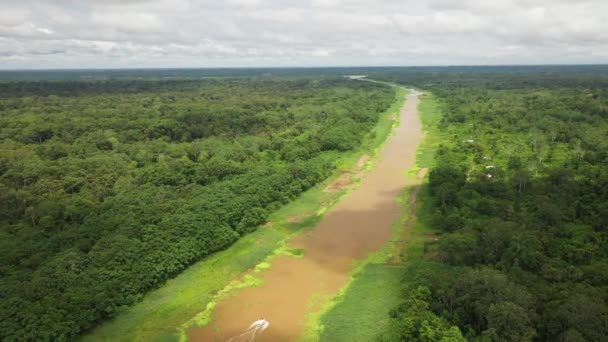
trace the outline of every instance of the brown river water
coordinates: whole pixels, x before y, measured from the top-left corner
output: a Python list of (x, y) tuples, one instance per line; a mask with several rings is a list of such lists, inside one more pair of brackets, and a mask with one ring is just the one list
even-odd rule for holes
[(398, 220), (400, 213), (396, 199), (405, 186), (413, 182), (405, 177), (407, 170), (414, 166), (417, 145), (422, 141), (422, 132), (417, 109), (419, 92), (411, 91), (400, 113), (400, 124), (386, 143), (373, 169), (364, 174), (359, 187), (341, 200), (327, 212), (320, 223), (312, 230), (296, 237), (290, 242), (293, 247), (302, 249), (305, 255), (301, 258), (278, 256), (272, 260), (272, 267), (260, 274), (263, 284), (258, 287), (246, 288), (235, 295), (219, 302), (213, 314), (213, 321), (205, 327), (189, 329), (188, 334), (191, 341), (226, 341), (240, 334), (253, 322), (263, 317), (271, 324), (264, 332), (256, 336), (255, 341), (291, 341), (297, 339), (303, 331), (305, 315), (316, 308), (310, 303), (324, 304), (318, 298), (329, 298), (337, 293), (347, 283), (355, 261), (363, 259), (371, 252), (378, 251), (390, 238), (392, 224)]

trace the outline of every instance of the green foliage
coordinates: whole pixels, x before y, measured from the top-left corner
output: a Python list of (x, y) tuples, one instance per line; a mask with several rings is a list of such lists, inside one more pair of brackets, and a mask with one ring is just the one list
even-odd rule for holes
[(142, 298), (144, 294), (180, 272), (197, 260), (227, 247), (268, 219), (268, 215), (327, 177), (335, 167), (334, 160), (340, 153), (358, 148), (377, 122), (379, 116), (393, 101), (394, 91), (384, 85), (335, 79), (263, 80), (210, 80), (181, 81), (123, 81), (2, 83), (0, 134), (0, 180), (2, 213), (0, 217), (0, 335), (3, 340), (69, 340)]
[(531, 327), (531, 320), (526, 311), (520, 306), (511, 302), (498, 302), (498, 304), (491, 304), (487, 313), (488, 329), (483, 332), (483, 335), (489, 337), (494, 341), (529, 341), (535, 336), (535, 331)]
[[(608, 72), (599, 66), (588, 78), (585, 69), (566, 68), (547, 74), (530, 69), (483, 68), (433, 74), (421, 72), (385, 74), (384, 78), (429, 89), (442, 113), (441, 120), (426, 122), (437, 144), (427, 192), (423, 192), (420, 220), (439, 234), (425, 242), (423, 257), (409, 259), (403, 281), (406, 289), (398, 312), (407, 312), (404, 319), (396, 318), (396, 331), (400, 331), (405, 340), (422, 340), (425, 329), (413, 308), (420, 308), (428, 321), (435, 316), (446, 324), (458, 326), (467, 339), (479, 341), (603, 341), (608, 339), (608, 268), (607, 229), (608, 173)], [(417, 285), (428, 288), (429, 296), (411, 294)]]
[(396, 320), (392, 322), (397, 326), (392, 330), (397, 331), (396, 336), (384, 337), (380, 339), (385, 340), (415, 341), (432, 342), (436, 341), (447, 342), (458, 342), (465, 341), (457, 327), (450, 326), (448, 322), (438, 316), (429, 309), (428, 301), (431, 294), (430, 290), (425, 287), (418, 287), (400, 306), (397, 310), (393, 311), (392, 315)]

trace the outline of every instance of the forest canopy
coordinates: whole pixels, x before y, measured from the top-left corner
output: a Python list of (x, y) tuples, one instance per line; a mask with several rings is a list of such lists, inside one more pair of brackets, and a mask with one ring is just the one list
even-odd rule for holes
[[(474, 341), (607, 341), (608, 337), (608, 75), (606, 67), (583, 67), (578, 73), (567, 68), (561, 73), (558, 66), (551, 72), (530, 68), (528, 73), (505, 67), (484, 71), (462, 68), (457, 72), (438, 74), (405, 73), (383, 74), (376, 77), (404, 84), (416, 85), (431, 92), (442, 118), (430, 129), (437, 144), (428, 182), (423, 192), (419, 219), (437, 235), (425, 242), (423, 259), (407, 261), (403, 281), (403, 302), (392, 310), (394, 329), (400, 340), (433, 341), (461, 341), (455, 327), (468, 339)], [(592, 76), (584, 71), (595, 70)]]

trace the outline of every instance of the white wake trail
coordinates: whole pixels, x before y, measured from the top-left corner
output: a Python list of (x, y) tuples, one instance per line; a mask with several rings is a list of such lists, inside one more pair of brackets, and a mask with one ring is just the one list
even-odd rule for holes
[(227, 342), (249, 341), (254, 341), (256, 334), (264, 331), (269, 326), (269, 322), (264, 319), (262, 319), (252, 323), (243, 333), (228, 340)]

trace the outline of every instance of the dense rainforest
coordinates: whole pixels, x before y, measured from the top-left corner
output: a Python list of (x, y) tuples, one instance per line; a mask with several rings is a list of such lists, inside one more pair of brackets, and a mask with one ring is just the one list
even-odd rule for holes
[(265, 221), (266, 215), (328, 176), (338, 155), (357, 148), (395, 96), (392, 90), (379, 84), (341, 80), (331, 76), (342, 74), (368, 74), (371, 78), (419, 87), (433, 95), (423, 100), (435, 103), (442, 119), (427, 128), (436, 143), (429, 179), (419, 194), (418, 222), (429, 230), (421, 258), (405, 259), (402, 299), (392, 310), (388, 341), (608, 341), (608, 66), (523, 66), (519, 67), (474, 67), (156, 70), (0, 73), (8, 82), (0, 82), (0, 338), (4, 340), (68, 340), (141, 299), (144, 294), (204, 256), (224, 248)]
[(424, 246), (424, 258), (405, 261), (403, 302), (392, 310), (394, 338), (405, 341), (553, 341), (608, 341), (608, 71), (606, 67), (574, 69), (554, 67), (550, 70), (513, 71), (506, 68), (485, 72), (463, 67), (442, 73), (407, 72), (375, 75), (379, 78), (404, 84), (413, 84), (430, 92), (441, 113), (441, 118), (435, 127), (427, 127), (437, 145), (428, 183), (422, 191), (419, 220), (437, 234), (430, 234)]
[(0, 339), (6, 341), (73, 339), (102, 320), (113, 316), (123, 307), (141, 299), (144, 294), (204, 256), (227, 247), (243, 235), (265, 222), (267, 215), (328, 176), (339, 154), (356, 149), (394, 99), (394, 90), (384, 85), (339, 79), (229, 78), (188, 80), (113, 80), (13, 81), (0, 84)]

